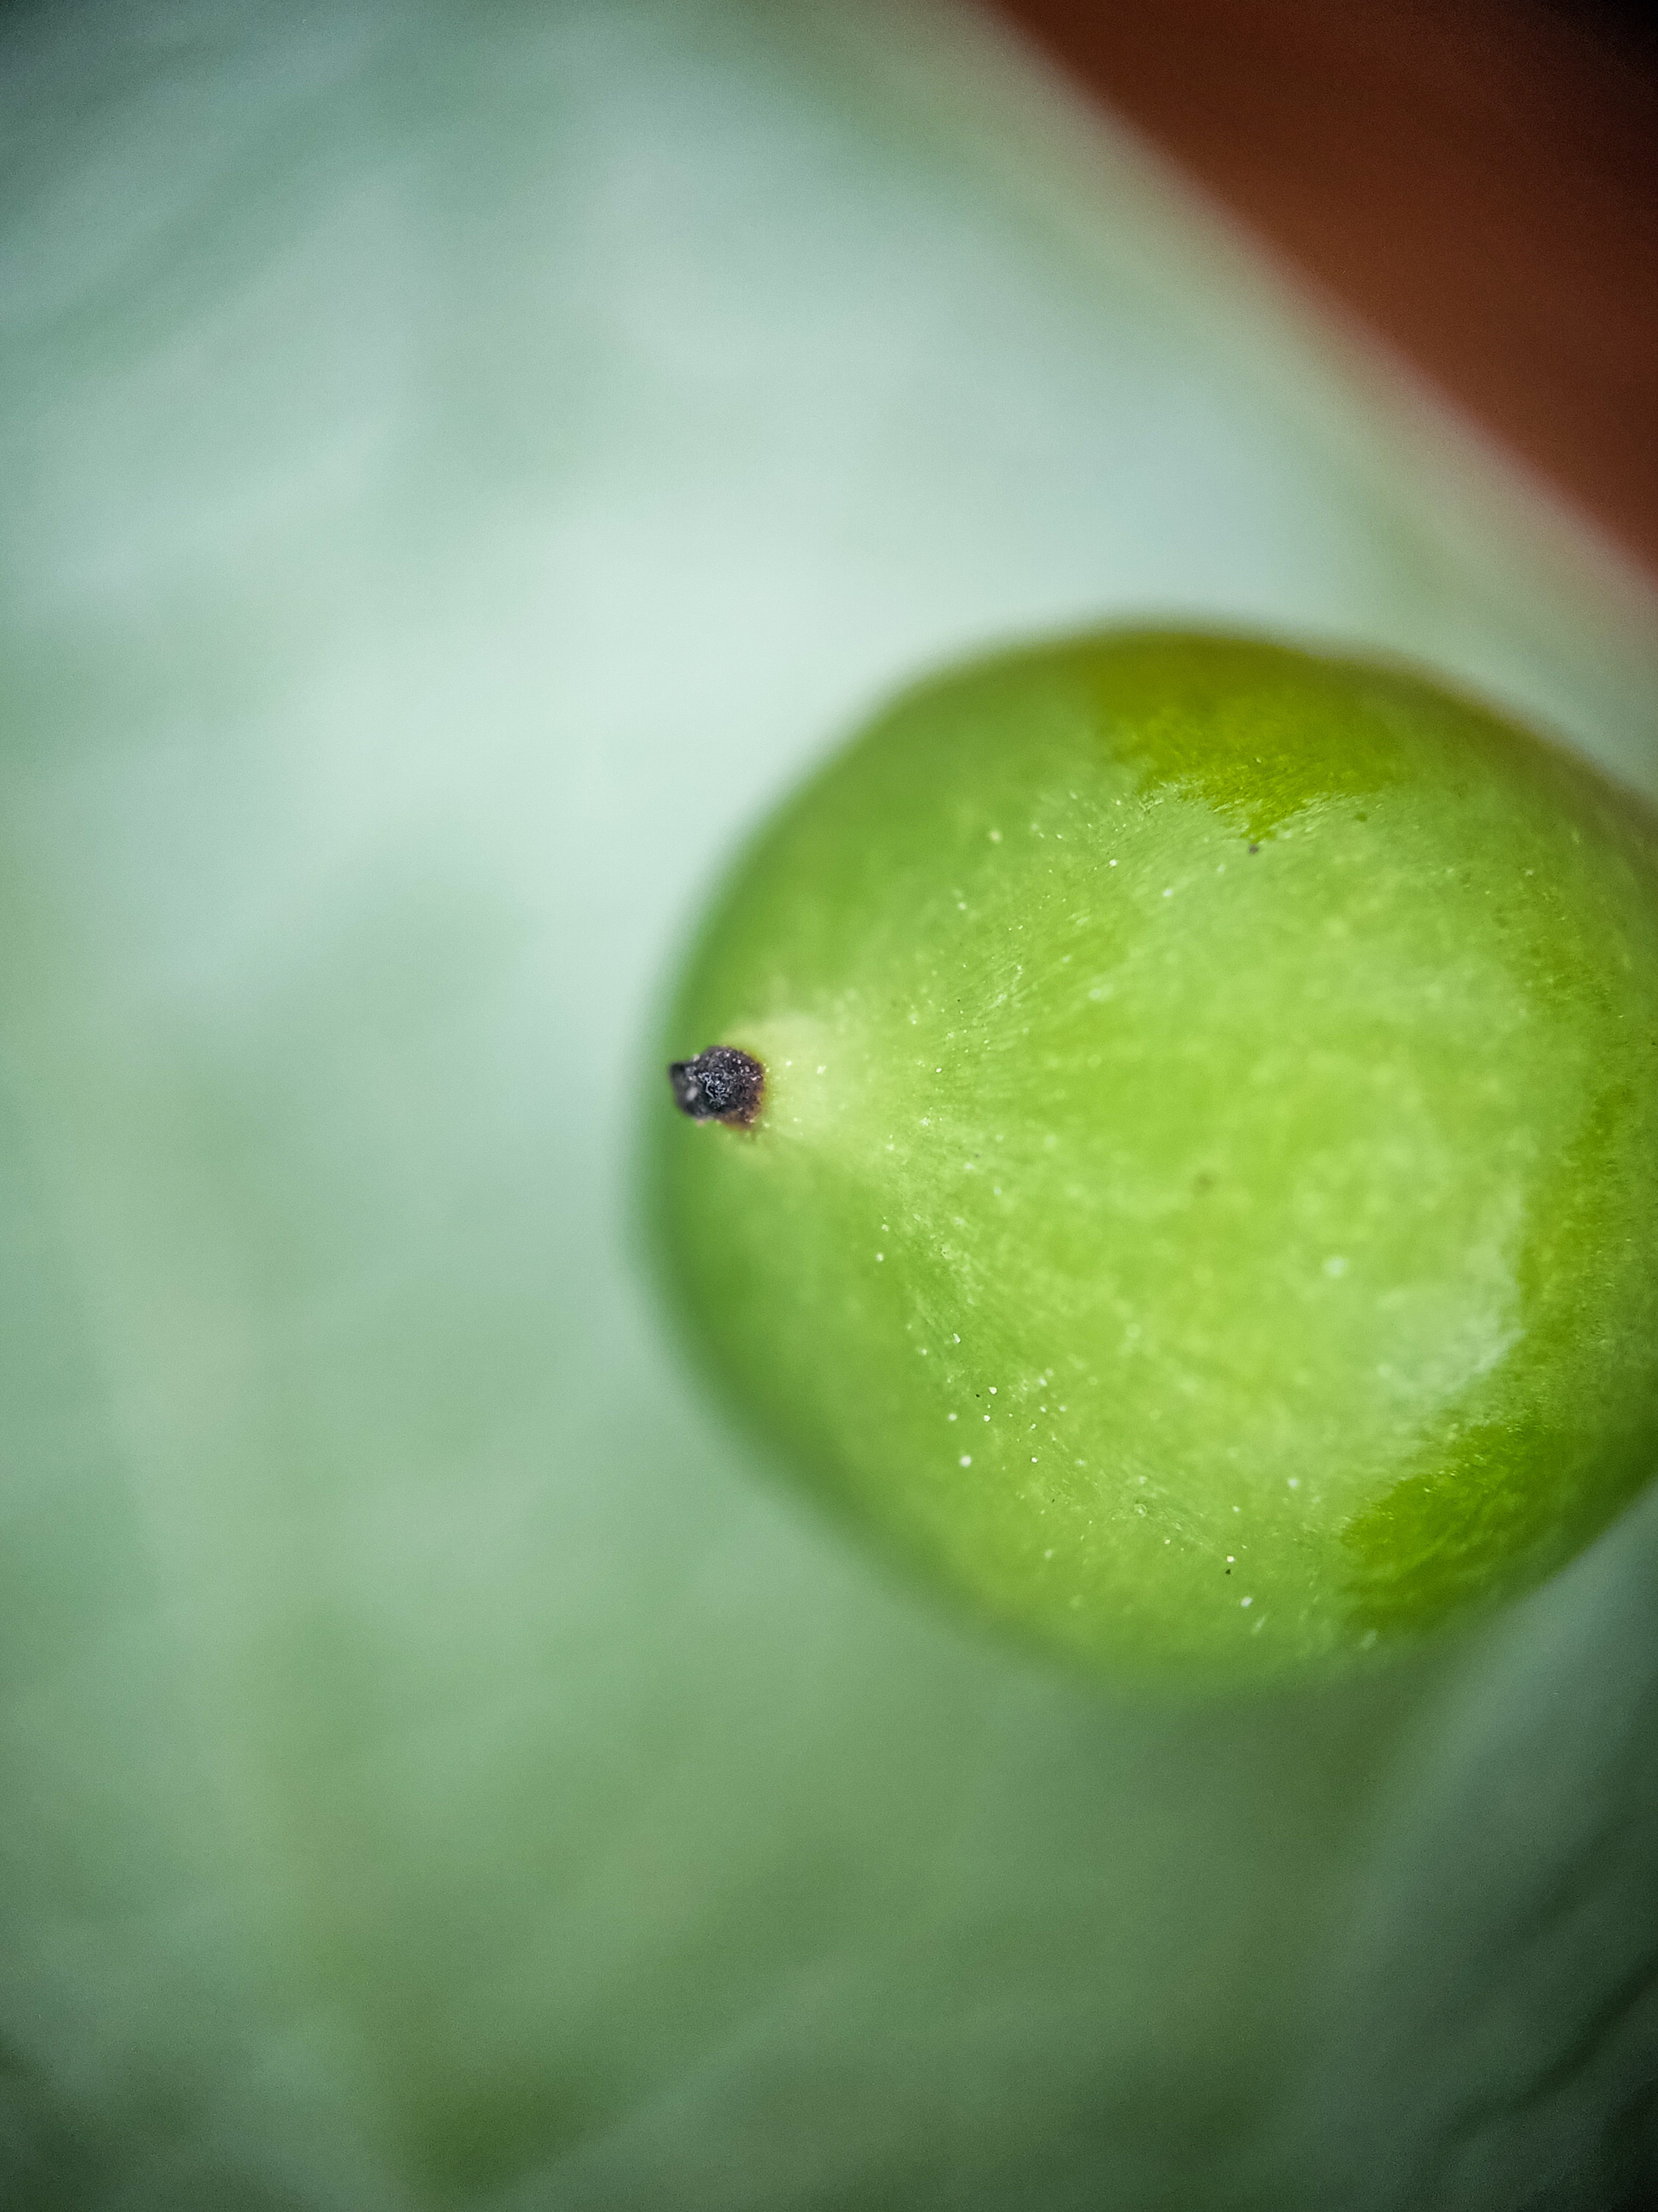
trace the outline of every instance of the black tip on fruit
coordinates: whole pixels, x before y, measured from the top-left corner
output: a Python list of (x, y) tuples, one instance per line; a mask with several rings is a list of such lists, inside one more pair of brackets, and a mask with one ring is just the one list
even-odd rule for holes
[(744, 1127), (753, 1124), (763, 1097), (765, 1071), (761, 1061), (737, 1048), (713, 1046), (691, 1060), (672, 1064), (668, 1070), (677, 1105), (685, 1115), (698, 1121), (714, 1120)]

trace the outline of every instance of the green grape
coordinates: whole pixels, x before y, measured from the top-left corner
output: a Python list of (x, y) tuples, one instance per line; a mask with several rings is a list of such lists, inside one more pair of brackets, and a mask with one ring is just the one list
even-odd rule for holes
[[(673, 1003), (666, 1040), (685, 1114), (664, 1091), (652, 1132), (654, 1206), (676, 1304), (703, 1360), (802, 1482), (981, 1613), (1084, 1660), (1203, 1680), (1248, 1679), (1383, 1652), (1535, 1583), (1582, 1547), (1658, 1468), (1658, 826), (1632, 798), (1488, 712), (1406, 674), (1252, 641), (1118, 634), (1020, 651), (942, 678), (906, 696), (790, 803), (737, 866), (702, 933)], [(720, 1082), (751, 1062), (737, 1109), (720, 1111)]]

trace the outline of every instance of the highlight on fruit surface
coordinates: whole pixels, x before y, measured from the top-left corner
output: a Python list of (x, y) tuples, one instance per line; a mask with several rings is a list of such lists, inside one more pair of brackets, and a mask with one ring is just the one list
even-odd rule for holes
[(905, 696), (790, 802), (738, 862), (699, 936), (666, 1023), (681, 1107), (694, 1070), (748, 1063), (749, 1106), (692, 1121), (664, 1097), (650, 1129), (653, 1223), (673, 1301), (700, 1360), (798, 1480), (979, 1614), (1082, 1660), (1199, 1680), (1242, 1680), (1357, 1661), (1467, 1618), (1546, 1577), (1585, 1544), (1658, 1469), (1658, 824), (1638, 800), (1516, 726), (1411, 674), (1262, 643), (1179, 634), (1117, 634), (1034, 647), (947, 674)]

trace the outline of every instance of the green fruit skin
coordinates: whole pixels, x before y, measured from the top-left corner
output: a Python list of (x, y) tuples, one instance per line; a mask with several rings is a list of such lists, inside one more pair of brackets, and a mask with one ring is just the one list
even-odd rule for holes
[(799, 1480), (976, 1612), (1081, 1660), (1197, 1683), (1239, 1682), (1378, 1655), (1535, 1583), (1584, 1545), (1658, 1468), (1658, 825), (1636, 799), (1492, 714), (1408, 674), (1248, 641), (1140, 633), (1099, 635), (1014, 653), (947, 675), (905, 696), (786, 807), (735, 868), (701, 935), (671, 1008), (663, 1058), (734, 1043), (765, 1063), (767, 1097), (753, 1130), (686, 1121), (662, 1090), (649, 1134), (655, 1226), (674, 1302), (701, 1358)]

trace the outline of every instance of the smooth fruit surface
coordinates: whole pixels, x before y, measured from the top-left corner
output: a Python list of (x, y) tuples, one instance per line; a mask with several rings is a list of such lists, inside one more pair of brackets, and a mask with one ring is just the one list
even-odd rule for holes
[(655, 1203), (678, 1305), (708, 1364), (803, 1480), (981, 1612), (1078, 1656), (1202, 1676), (1243, 1678), (1388, 1646), (1531, 1584), (1580, 1547), (1658, 1468), (1658, 832), (1639, 803), (1494, 715), (1408, 675), (1253, 641), (1124, 633), (1019, 652), (947, 676), (906, 696), (789, 805), (736, 868), (673, 1003), (664, 1058), (734, 1047), (763, 1064), (764, 1105), (751, 1127), (682, 1119), (665, 1091), (653, 1127)]

